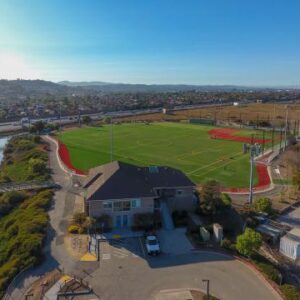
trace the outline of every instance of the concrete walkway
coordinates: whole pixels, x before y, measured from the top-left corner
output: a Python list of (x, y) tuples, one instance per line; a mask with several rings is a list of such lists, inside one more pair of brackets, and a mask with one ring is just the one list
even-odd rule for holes
[(165, 201), (161, 201), (161, 212), (163, 227), (166, 230), (173, 230), (174, 228), (174, 226), (170, 210), (166, 202)]

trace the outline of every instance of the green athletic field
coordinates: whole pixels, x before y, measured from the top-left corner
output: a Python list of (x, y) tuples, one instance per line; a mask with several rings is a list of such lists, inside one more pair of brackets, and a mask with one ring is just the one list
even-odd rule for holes
[[(207, 132), (214, 127), (210, 126), (185, 124), (179, 123), (156, 123), (151, 125), (139, 124), (133, 124), (113, 125), (113, 159), (137, 165), (145, 166), (154, 165), (164, 165), (173, 167), (181, 170), (187, 175), (196, 183), (204, 182), (209, 179), (216, 179), (224, 185), (232, 187), (247, 187), (249, 179), (249, 154), (242, 154), (243, 143), (210, 138)], [(111, 158), (110, 153), (111, 146), (110, 141), (110, 135), (111, 125), (100, 127), (86, 127), (78, 129), (73, 129), (65, 131), (59, 134), (59, 139), (68, 146), (73, 165), (77, 168), (85, 171), (92, 167), (109, 162)], [(250, 135), (255, 131), (243, 130), (244, 135)], [(254, 172), (254, 183), (257, 183), (257, 174)]]

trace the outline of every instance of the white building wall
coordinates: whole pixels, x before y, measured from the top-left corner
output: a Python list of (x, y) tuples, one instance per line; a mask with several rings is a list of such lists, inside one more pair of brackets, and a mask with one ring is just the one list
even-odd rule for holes
[(294, 260), (296, 260), (300, 258), (300, 243), (298, 243), (292, 240), (285, 236), (280, 239), (280, 252), (284, 255)]

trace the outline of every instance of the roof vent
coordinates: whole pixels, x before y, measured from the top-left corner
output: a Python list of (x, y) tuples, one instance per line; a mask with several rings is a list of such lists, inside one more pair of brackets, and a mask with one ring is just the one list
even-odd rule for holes
[(159, 169), (158, 166), (149, 166), (149, 173), (154, 174), (155, 173), (159, 173)]

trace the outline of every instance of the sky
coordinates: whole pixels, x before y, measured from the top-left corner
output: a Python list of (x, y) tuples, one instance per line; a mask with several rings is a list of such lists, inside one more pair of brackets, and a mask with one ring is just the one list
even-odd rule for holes
[(156, 84), (212, 84), (225, 85), (229, 84), (253, 86), (300, 86), (300, 0), (141, 0), (0, 0), (0, 78), (11, 79), (19, 78), (28, 79), (41, 79), (55, 81), (95, 81)]

